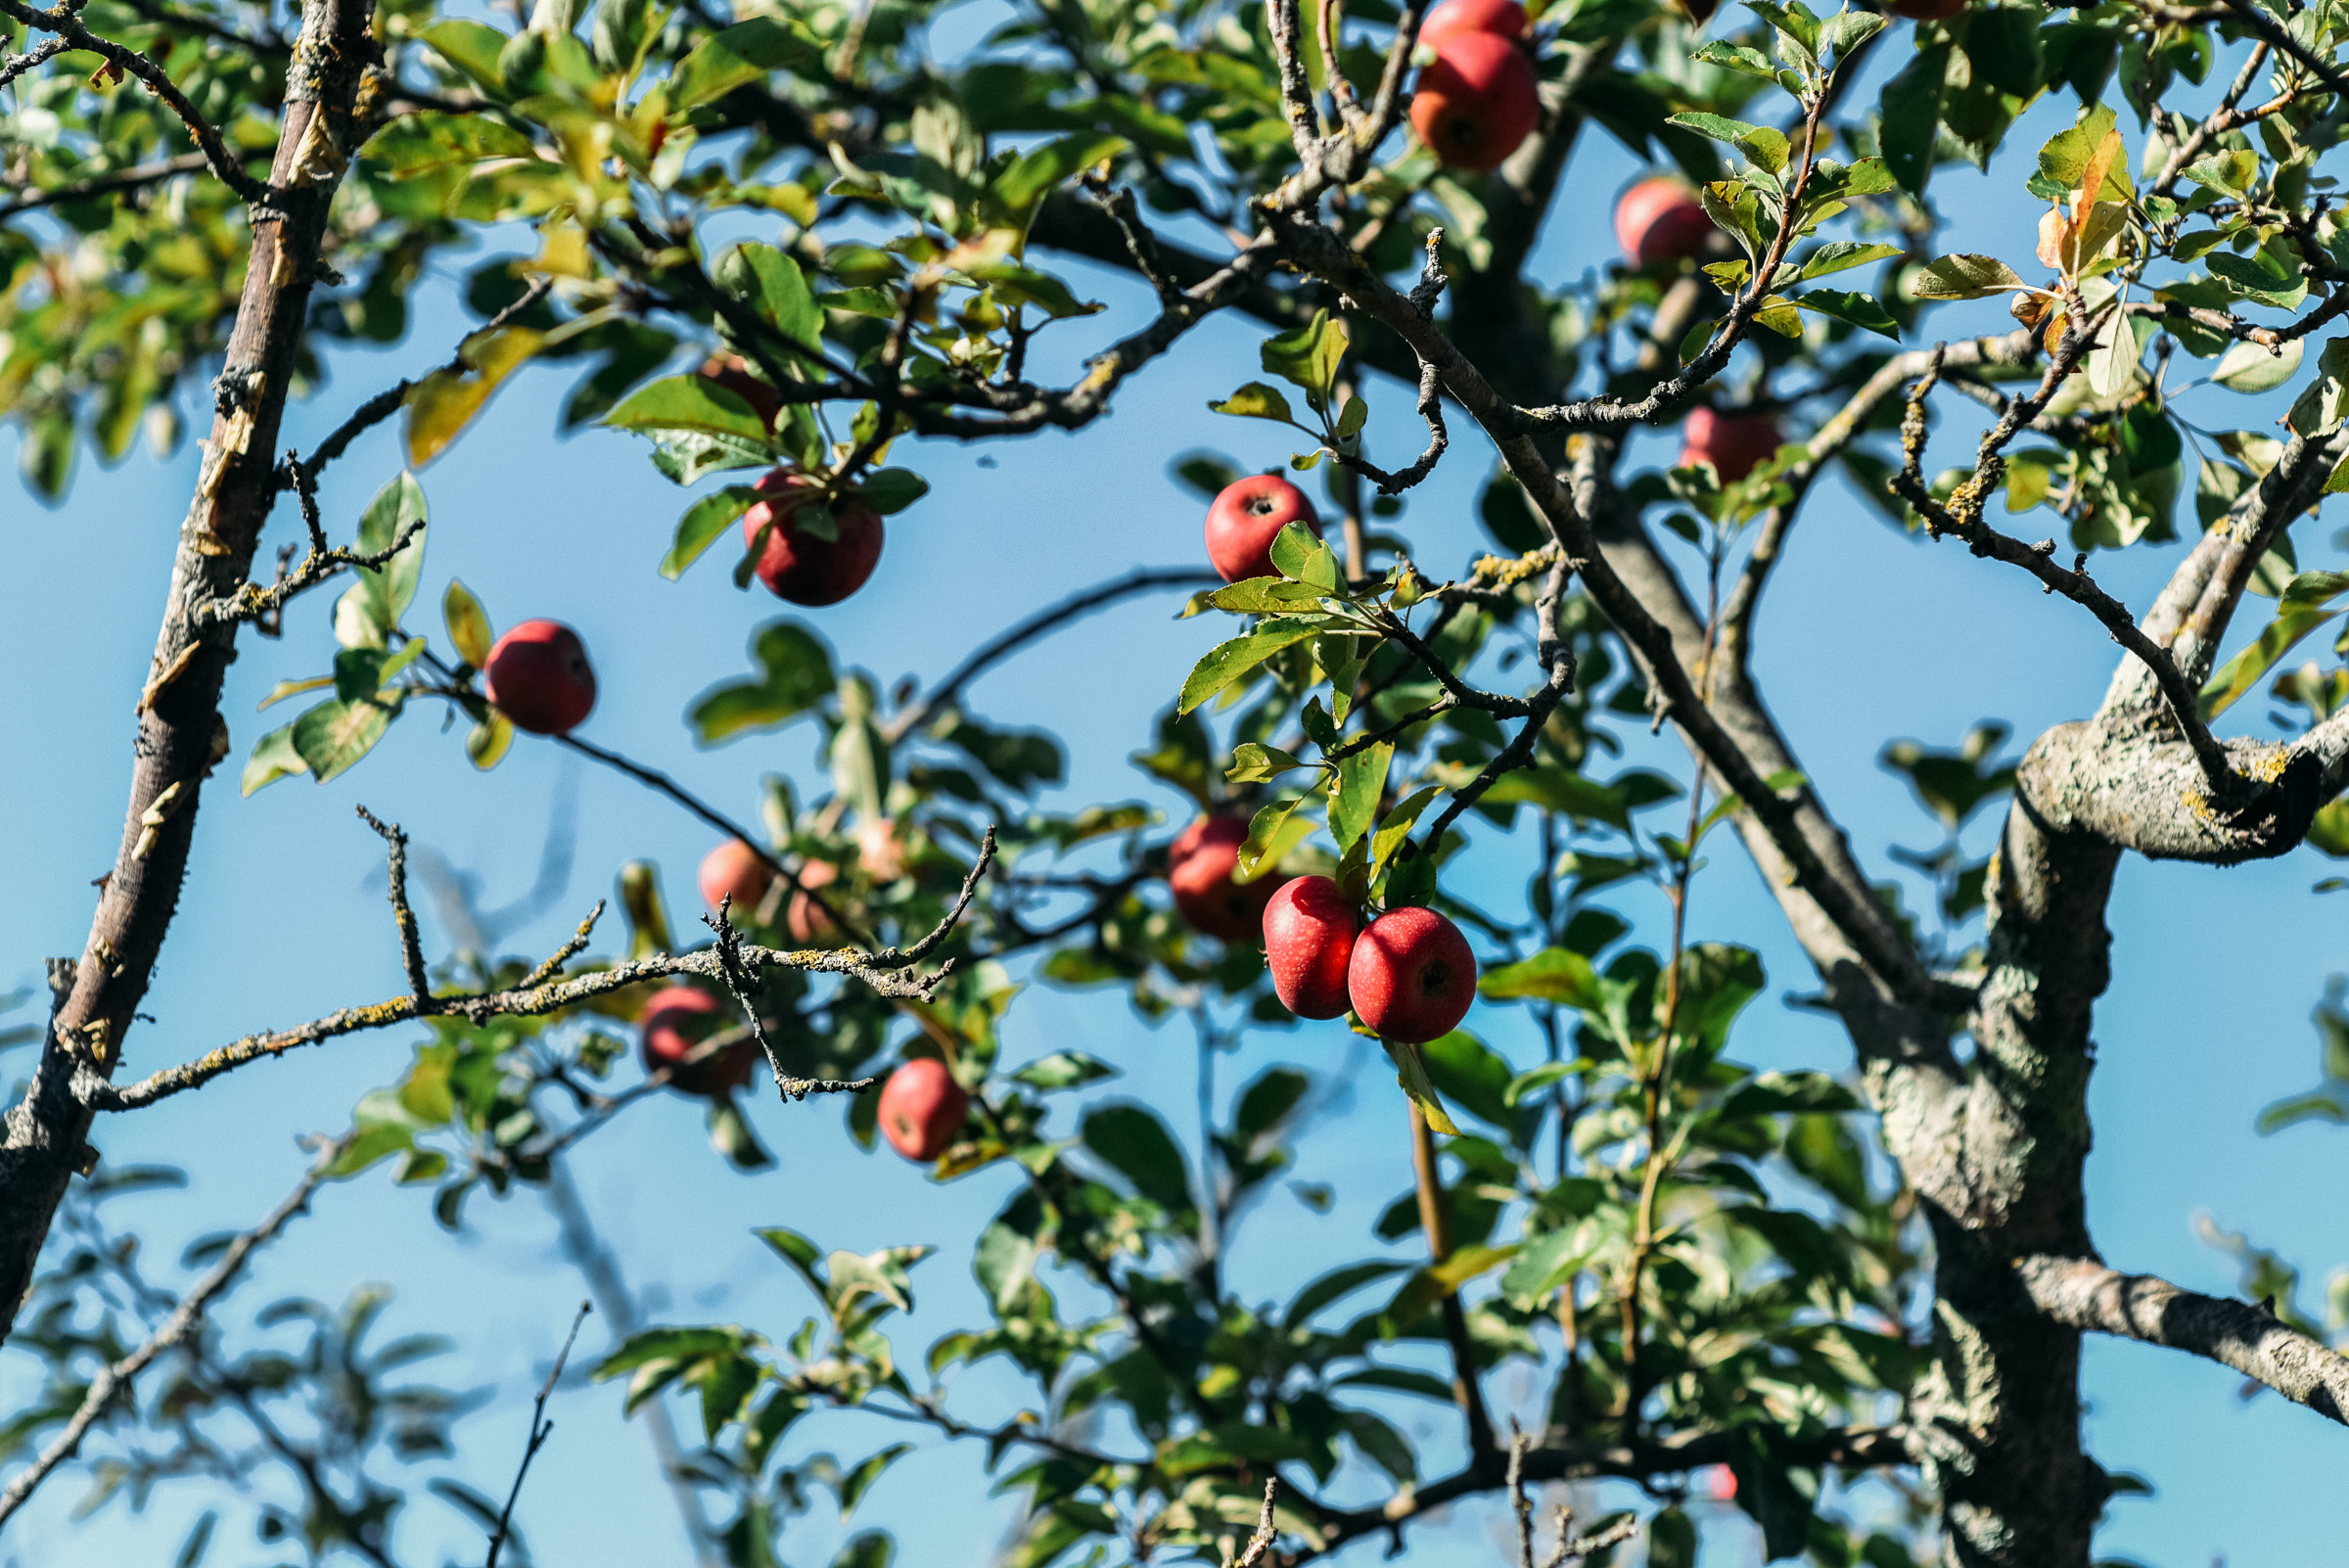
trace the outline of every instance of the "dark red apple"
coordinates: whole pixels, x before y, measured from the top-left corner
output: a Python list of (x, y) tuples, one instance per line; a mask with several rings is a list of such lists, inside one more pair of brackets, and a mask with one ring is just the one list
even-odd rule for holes
[(496, 641), (484, 667), (484, 686), (489, 701), (518, 728), (534, 734), (564, 735), (587, 716), (595, 704), (597, 685), (579, 637), (570, 627), (548, 620), (531, 620), (515, 626)]
[(1722, 413), (1702, 404), (1689, 412), (1683, 424), (1683, 445), (1678, 461), (1683, 467), (1703, 461), (1712, 463), (1724, 484), (1739, 482), (1777, 450), (1781, 440), (1777, 419), (1770, 413)]
[(748, 1038), (694, 1061), (687, 1061), (703, 1043), (728, 1026), (730, 1006), (696, 987), (672, 986), (654, 994), (640, 1018), (641, 1058), (648, 1073), (673, 1067), (668, 1084), (683, 1092), (714, 1098), (749, 1083), (758, 1046)]
[(767, 497), (747, 508), (742, 520), (745, 544), (759, 551), (755, 572), (770, 591), (789, 602), (813, 607), (833, 605), (854, 593), (871, 576), (883, 549), (884, 531), (882, 517), (852, 494), (837, 496), (830, 502), (836, 537), (825, 540), (796, 524), (799, 508), (818, 497), (818, 481), (794, 471), (778, 468), (761, 479), (756, 487)]
[(1266, 905), (1262, 926), (1270, 977), (1280, 1001), (1301, 1019), (1328, 1019), (1343, 1015), (1349, 1007), (1348, 986), (1350, 961), (1361, 926), (1358, 912), (1331, 878), (1302, 875), (1279, 887)]
[(782, 405), (776, 391), (770, 384), (752, 373), (741, 356), (733, 354), (713, 354), (696, 372), (699, 377), (737, 395), (749, 404), (763, 424), (771, 428)]
[(1406, 906), (1390, 910), (1370, 923), (1356, 942), (1349, 966), (1348, 991), (1355, 1012), (1383, 1038), (1412, 1044), (1424, 1043), (1451, 1032), (1465, 1016), (1475, 996), (1478, 968), (1466, 939), (1450, 919), (1426, 907)]
[(1234, 880), (1239, 849), (1249, 835), (1250, 820), (1245, 815), (1216, 815), (1198, 818), (1175, 840), (1169, 853), (1169, 882), (1178, 913), (1193, 929), (1230, 944), (1261, 939), (1265, 908), (1283, 880), (1276, 872), (1243, 885)]
[(1240, 480), (1222, 489), (1211, 507), (1205, 526), (1205, 542), (1210, 561), (1227, 582), (1279, 575), (1268, 557), (1271, 543), (1282, 528), (1292, 522), (1302, 523), (1318, 537), (1322, 529), (1313, 504), (1302, 490), (1278, 475), (1259, 475)]
[(1669, 177), (1657, 176), (1640, 180), (1624, 193), (1615, 210), (1615, 231), (1623, 254), (1635, 267), (1644, 268), (1662, 260), (1691, 258), (1703, 254), (1717, 228), (1687, 185)]
[(1433, 48), (1440, 47), (1446, 39), (1466, 32), (1488, 33), (1514, 42), (1522, 42), (1528, 33), (1528, 19), (1524, 7), (1515, 0), (1447, 0), (1429, 15), (1419, 30), (1417, 43)]
[(714, 911), (724, 899), (731, 898), (731, 919), (753, 919), (760, 908), (774, 876), (758, 853), (743, 840), (728, 840), (709, 853), (699, 866), (698, 881), (703, 898)]
[[(830, 946), (839, 945), (839, 929), (826, 910), (804, 891), (795, 891), (787, 907), (786, 925), (793, 940), (804, 946)], [(838, 868), (830, 862), (809, 859), (797, 867), (794, 873), (802, 890), (819, 890), (833, 885), (838, 879)]]
[(1437, 49), (1436, 59), (1419, 73), (1409, 118), (1421, 139), (1447, 166), (1475, 171), (1497, 167), (1525, 139), (1539, 122), (1541, 106), (1535, 72), (1526, 55), (1514, 42), (1488, 32), (1462, 31), (1446, 38)]
[(915, 1162), (932, 1161), (951, 1145), (966, 1121), (969, 1097), (943, 1062), (934, 1058), (917, 1058), (893, 1071), (880, 1091), (876, 1117), (882, 1134), (900, 1155)]
[(1940, 21), (1947, 20), (1965, 10), (1969, 0), (1895, 0), (1890, 8), (1895, 15), (1908, 19), (1921, 21)]

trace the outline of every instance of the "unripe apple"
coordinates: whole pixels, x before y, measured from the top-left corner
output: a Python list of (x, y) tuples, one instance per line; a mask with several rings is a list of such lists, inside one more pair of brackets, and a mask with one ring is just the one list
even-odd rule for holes
[(1541, 110), (1537, 80), (1530, 61), (1514, 42), (1487, 32), (1454, 32), (1438, 46), (1436, 59), (1419, 72), (1409, 118), (1422, 141), (1449, 166), (1473, 171), (1491, 170), (1508, 158), (1539, 123)]
[(516, 625), (497, 640), (484, 666), (484, 687), (489, 701), (519, 729), (538, 734), (563, 735), (584, 719), (595, 705), (597, 685), (580, 640), (572, 628), (550, 620), (531, 620)]
[(1356, 942), (1349, 967), (1348, 991), (1355, 1011), (1380, 1038), (1415, 1045), (1450, 1034), (1465, 1016), (1475, 996), (1478, 969), (1469, 945), (1451, 920), (1427, 907), (1408, 906), (1392, 909), (1371, 922)]
[(703, 898), (714, 912), (725, 899), (731, 898), (731, 919), (755, 918), (774, 879), (769, 867), (750, 845), (737, 838), (721, 844), (707, 854), (699, 867), (698, 882)]
[(1282, 528), (1292, 522), (1302, 523), (1318, 537), (1322, 528), (1311, 500), (1300, 488), (1277, 475), (1256, 475), (1224, 486), (1212, 505), (1205, 524), (1205, 543), (1211, 563), (1227, 582), (1279, 575), (1269, 559), (1270, 545)]
[(1429, 15), (1419, 29), (1418, 44), (1439, 49), (1446, 39), (1466, 32), (1488, 33), (1514, 42), (1523, 42), (1528, 32), (1528, 19), (1524, 7), (1515, 0), (1447, 0)]
[(771, 428), (782, 405), (775, 388), (751, 372), (743, 358), (734, 354), (713, 354), (696, 372), (699, 377), (737, 395), (747, 402), (764, 425)]
[(730, 1008), (707, 992), (688, 986), (672, 986), (654, 994), (640, 1018), (641, 1058), (648, 1073), (674, 1067), (668, 1084), (683, 1092), (714, 1098), (749, 1083), (758, 1047), (748, 1038), (681, 1067), (704, 1042), (727, 1027)]
[(1347, 1012), (1350, 962), (1360, 927), (1359, 915), (1332, 879), (1316, 875), (1298, 877), (1278, 887), (1266, 906), (1262, 924), (1269, 974), (1280, 1002), (1302, 1019), (1330, 1019)]
[(741, 520), (746, 545), (760, 550), (755, 571), (770, 591), (789, 602), (813, 607), (833, 605), (850, 596), (869, 578), (883, 550), (884, 530), (881, 516), (853, 495), (835, 496), (830, 503), (836, 537), (826, 540), (797, 526), (798, 509), (818, 497), (819, 483), (808, 476), (781, 468), (762, 477), (757, 487), (766, 497), (748, 507)]
[(877, 1109), (878, 1128), (894, 1149), (908, 1160), (923, 1162), (934, 1160), (954, 1142), (966, 1120), (969, 1097), (941, 1060), (926, 1057), (910, 1060), (891, 1074), (881, 1089)]
[(1675, 179), (1656, 175), (1636, 182), (1620, 198), (1615, 214), (1615, 230), (1622, 253), (1635, 266), (1643, 269), (1661, 260), (1690, 258), (1702, 254), (1717, 228), (1688, 186)]
[(1244, 885), (1234, 880), (1239, 849), (1248, 837), (1250, 822), (1245, 815), (1213, 815), (1195, 820), (1170, 848), (1168, 879), (1178, 913), (1194, 930), (1231, 944), (1261, 939), (1265, 908), (1283, 879), (1275, 872)]
[(1776, 416), (1769, 413), (1722, 413), (1702, 404), (1688, 412), (1683, 425), (1683, 445), (1678, 461), (1683, 467), (1702, 461), (1711, 463), (1725, 484), (1740, 482), (1782, 444)]
[(1918, 21), (1941, 21), (1950, 19), (1966, 9), (1969, 0), (1895, 0), (1890, 8), (1896, 16)]
[[(840, 945), (840, 930), (829, 914), (805, 891), (795, 891), (787, 906), (786, 925), (792, 939), (804, 947)], [(807, 860), (797, 867), (794, 873), (802, 890), (820, 890), (835, 884), (839, 875), (838, 868), (828, 861)]]

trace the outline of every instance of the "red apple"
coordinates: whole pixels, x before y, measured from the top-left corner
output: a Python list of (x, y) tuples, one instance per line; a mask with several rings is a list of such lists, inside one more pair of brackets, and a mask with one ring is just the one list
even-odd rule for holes
[(713, 354), (696, 373), (699, 377), (737, 395), (749, 404), (763, 424), (771, 428), (782, 405), (776, 391), (770, 384), (752, 373), (741, 356), (733, 354)]
[(1688, 186), (1673, 178), (1657, 176), (1640, 180), (1624, 193), (1615, 211), (1615, 229), (1621, 251), (1636, 267), (1645, 268), (1661, 260), (1690, 258), (1702, 254), (1717, 228)]
[(905, 874), (907, 847), (905, 838), (895, 821), (887, 818), (871, 818), (860, 823), (857, 831), (858, 862), (863, 871), (876, 883), (892, 882)]
[(853, 495), (837, 496), (830, 502), (836, 537), (825, 540), (796, 525), (797, 509), (817, 496), (818, 481), (794, 471), (778, 468), (760, 480), (757, 488), (769, 498), (756, 502), (742, 515), (745, 545), (759, 550), (756, 574), (775, 595), (790, 602), (815, 608), (838, 603), (856, 591), (870, 576), (883, 550), (883, 519)]
[(934, 1160), (951, 1144), (966, 1121), (969, 1097), (942, 1061), (934, 1058), (917, 1058), (893, 1071), (881, 1089), (877, 1109), (877, 1122), (885, 1138), (902, 1157), (919, 1163)]
[(1528, 30), (1528, 19), (1524, 7), (1515, 0), (1447, 0), (1429, 15), (1418, 31), (1418, 44), (1439, 49), (1445, 40), (1464, 32), (1488, 33), (1514, 42), (1524, 41)]
[(1210, 561), (1227, 582), (1278, 575), (1269, 558), (1270, 544), (1283, 527), (1292, 522), (1305, 524), (1318, 538), (1322, 529), (1312, 502), (1301, 489), (1277, 475), (1257, 475), (1236, 482), (1222, 489), (1211, 507), (1205, 526), (1205, 542)]
[(531, 620), (513, 627), (495, 642), (483, 669), (487, 699), (519, 729), (539, 734), (564, 735), (587, 716), (594, 705), (598, 688), (579, 637), (570, 627), (548, 620)]
[(640, 1018), (641, 1058), (648, 1073), (674, 1067), (668, 1084), (683, 1092), (714, 1098), (749, 1083), (758, 1046), (747, 1038), (682, 1066), (704, 1042), (727, 1027), (730, 1006), (706, 992), (689, 986), (672, 986), (654, 994)]
[(1725, 484), (1740, 482), (1782, 444), (1776, 417), (1768, 413), (1721, 413), (1706, 405), (1691, 409), (1683, 423), (1683, 445), (1678, 461), (1683, 467), (1702, 461), (1711, 462)]
[[(793, 940), (804, 946), (839, 945), (839, 929), (826, 910), (804, 891), (795, 891), (787, 908), (786, 925)], [(820, 860), (807, 860), (796, 868), (795, 875), (802, 890), (820, 890), (836, 883), (840, 872), (834, 864)]]
[(1896, 16), (1918, 21), (1940, 21), (1949, 19), (1965, 10), (1969, 0), (1895, 0), (1890, 9)]
[(1466, 1015), (1476, 992), (1478, 965), (1466, 941), (1452, 921), (1430, 908), (1407, 906), (1392, 909), (1371, 922), (1356, 942), (1349, 966), (1348, 989), (1353, 1007), (1364, 1024), (1384, 1038), (1411, 1044), (1425, 1043), (1451, 1032)]
[(1737, 1483), (1734, 1471), (1726, 1463), (1707, 1467), (1706, 1494), (1713, 1501), (1731, 1501), (1736, 1498)]
[(698, 881), (702, 895), (713, 911), (718, 908), (722, 900), (731, 898), (731, 919), (756, 918), (774, 877), (766, 864), (750, 845), (738, 839), (725, 842), (709, 853), (699, 866)]
[(1438, 46), (1436, 59), (1419, 73), (1409, 118), (1422, 141), (1449, 166), (1475, 172), (1498, 166), (1525, 139), (1539, 122), (1541, 109), (1535, 72), (1525, 53), (1511, 41), (1485, 31), (1454, 32)]
[(1300, 1018), (1332, 1019), (1347, 1012), (1349, 967), (1360, 926), (1359, 913), (1330, 877), (1301, 876), (1279, 887), (1266, 905), (1262, 925), (1271, 981), (1282, 1003)]
[(1214, 815), (1195, 820), (1169, 850), (1169, 882), (1178, 913), (1193, 929), (1230, 944), (1261, 938), (1265, 908), (1283, 879), (1275, 872), (1244, 885), (1233, 880), (1239, 850), (1249, 834), (1250, 821), (1246, 815)]

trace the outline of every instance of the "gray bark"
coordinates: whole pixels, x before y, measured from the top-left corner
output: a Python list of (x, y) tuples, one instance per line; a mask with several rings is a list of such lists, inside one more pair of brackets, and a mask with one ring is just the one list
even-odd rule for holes
[(180, 533), (148, 690), (141, 703), (131, 791), (122, 840), (70, 986), (56, 1007), (27, 1096), (8, 1113), (0, 1141), (0, 1337), (11, 1329), (66, 1181), (82, 1165), (91, 1114), (70, 1091), (77, 1069), (112, 1077), (177, 904), (204, 780), (228, 748), (219, 696), (236, 626), (207, 626), (197, 611), (245, 583), (276, 491), (276, 445), (329, 208), (352, 143), (352, 110), (363, 70), (377, 56), (370, 34), (372, 0), (307, 0), (288, 77), (287, 102), (271, 177), (275, 212), (255, 208), (247, 278), (216, 390), (219, 399), (194, 502)]

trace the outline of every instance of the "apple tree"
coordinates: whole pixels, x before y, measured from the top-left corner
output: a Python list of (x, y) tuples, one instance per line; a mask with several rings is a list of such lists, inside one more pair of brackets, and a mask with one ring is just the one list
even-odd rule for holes
[[(586, 1140), (656, 1094), (702, 1096), (720, 1157), (766, 1162), (735, 1096), (774, 1088), (794, 1147), (888, 1148), (1002, 1198), (986, 1226), (853, 1255), (807, 1222), (760, 1232), (812, 1304), (804, 1321), (632, 1323), (593, 1367), (711, 1522), (692, 1551), (742, 1568), (793, 1559), (794, 1519), (819, 1486), (851, 1509), (898, 1452), (812, 1453), (844, 1410), (971, 1446), (1025, 1508), (1008, 1562), (1367, 1560), (1459, 1499), (1513, 1499), (1524, 1561), (1695, 1561), (1694, 1499), (1734, 1499), (1776, 1560), (2082, 1568), (2116, 1485), (2082, 1444), (2083, 1336), (2148, 1341), (2349, 1422), (2349, 1367), (2251, 1239), (2249, 1302), (2199, 1296), (2101, 1258), (2082, 1189), (2109, 897), (2125, 854), (2220, 865), (2349, 846), (2349, 674), (2331, 638), (2349, 575), (2299, 564), (2349, 452), (2349, 238), (2326, 171), (2349, 106), (2336, 7), (1923, 0), (1819, 15), (1799, 0), (1552, 2), (1008, 0), (967, 49), (934, 50), (932, 0), (567, 0), (445, 10), (427, 0), (0, 0), (0, 392), (30, 493), (68, 507), (75, 468), (206, 425), (127, 764), (127, 818), (79, 955), (59, 960), (0, 1147), (0, 1330), (40, 1371), (5, 1428), (0, 1524), (66, 1469), (114, 1493), (244, 1488), (267, 1550), (394, 1564), (418, 1507), (393, 1459), (451, 1450), (464, 1402), (403, 1370), (429, 1346), (377, 1343), (381, 1299), (283, 1304), (249, 1345), (205, 1316), (326, 1182), (398, 1180), (451, 1231), (502, 1193), (555, 1187)], [(2004, 757), (2004, 730), (1885, 750), (1946, 833), (1926, 920), (1889, 900), (1773, 715), (1753, 646), (1789, 536), (1835, 474), (1916, 539), (2015, 584), (2014, 616), (2092, 616), (2119, 646), (2105, 700)], [(797, 725), (821, 733), (820, 772), (741, 782), (754, 821), (592, 738), (597, 657), (557, 623), (493, 623), (447, 540), (422, 598), (434, 462), (522, 366), (576, 367), (545, 428), (629, 443), (680, 489), (674, 532), (646, 544), (643, 574), (719, 573), (789, 605), (683, 719), (680, 745)], [(928, 687), (885, 691), (820, 612), (858, 590), (940, 443), (1112, 438), (1119, 400), (1213, 317), (1248, 322), (1262, 353), (1221, 368), (1221, 414), (1279, 425), (1294, 461), (1270, 482), (1195, 454), (1178, 472), (1219, 509), (1201, 562), (1121, 577), (1015, 624)], [(702, 922), (642, 863), (550, 954), (434, 953), (411, 905), (396, 802), (358, 803), (370, 748), (422, 714), (486, 770), (519, 746), (560, 746), (629, 776), (712, 830)], [(136, 1025), (160, 953), (207, 890), (186, 873), (199, 827), (261, 788), (337, 790), (384, 846), (403, 991), (170, 1061)], [(1315, 1104), (1313, 1074), (1278, 1065), (1217, 1096), (1192, 1145), (1088, 1053), (1006, 1054), (1002, 1026), (1027, 983), (1123, 995), (1138, 1022), (1187, 1019), (1204, 1047), (1296, 1027), (1384, 1047), (1397, 1196), (1351, 1263), (1278, 1299), (1227, 1264)], [(146, 1281), (105, 1200), (153, 1176), (135, 1112), (200, 1089), (233, 1102), (247, 1065), (387, 1031), (406, 1058), (343, 1123), (285, 1204), (201, 1251), (176, 1290)], [(1128, 719), (1138, 766), (1187, 807), (1060, 801), (1065, 714), (992, 723), (963, 701), (972, 678), (1103, 603), (1189, 591), (1198, 663)], [(1851, 1050), (1848, 1074), (1756, 1072), (1735, 1038), (1768, 980), (1752, 945), (1693, 940), (1684, 919), (1700, 867), (1736, 851), (1765, 883)], [(1530, 265), (1602, 140), (1648, 166), (1617, 213), (1622, 259), (1560, 285)], [(1937, 197), (1975, 168), (2041, 218), (2029, 254), (1951, 252)], [(1492, 554), (1414, 556), (1412, 492), (1444, 464), (1478, 470)], [(441, 1495), (505, 1554), (543, 1425), (520, 1463), (471, 1445)], [(896, 1333), (929, 1255), (977, 1277), (988, 1314), (925, 1345)], [(319, 476), (391, 421), (405, 450), (360, 516), (330, 516)], [(269, 661), (291, 715), (256, 737), (221, 711), (226, 664)], [(1532, 1486), (1605, 1478), (1641, 1502), (1622, 1517), (1535, 1520)], [(2188, 381), (2275, 400), (2281, 420), (2209, 431), (2171, 404)], [(428, 272), (461, 270), (473, 330), (434, 344), (409, 316)], [(2330, 1001), (2326, 1084), (2275, 1117), (2343, 1119), (2344, 1025)], [(1072, 276), (1073, 259), (1138, 279), (1150, 307), (1106, 312)], [(2111, 557), (2161, 559), (2159, 592), (2129, 606), (2097, 581)], [(334, 408), (334, 432), (305, 452), (280, 437), (289, 398)], [(1522, 908), (1465, 896), (1474, 864), (1529, 871)], [(1653, 730), (1685, 743), (1678, 775), (1611, 761)], [(333, 596), (332, 640), (274, 639), (309, 593)], [(406, 376), (352, 389), (351, 345), (391, 346)], [(1026, 1391), (990, 1408), (955, 1386), (993, 1360)], [(1643, 427), (1680, 427), (1681, 460), (1660, 470), (1627, 456)], [(1424, 438), (1375, 450), (1371, 405), (1412, 409)], [(1670, 915), (1649, 930), (1617, 907), (1646, 885)], [(2238, 721), (2263, 689), (2282, 706), (2280, 734)], [(841, 1560), (889, 1561), (884, 1517)], [(1487, 1042), (1515, 1013), (1539, 1057)]]

